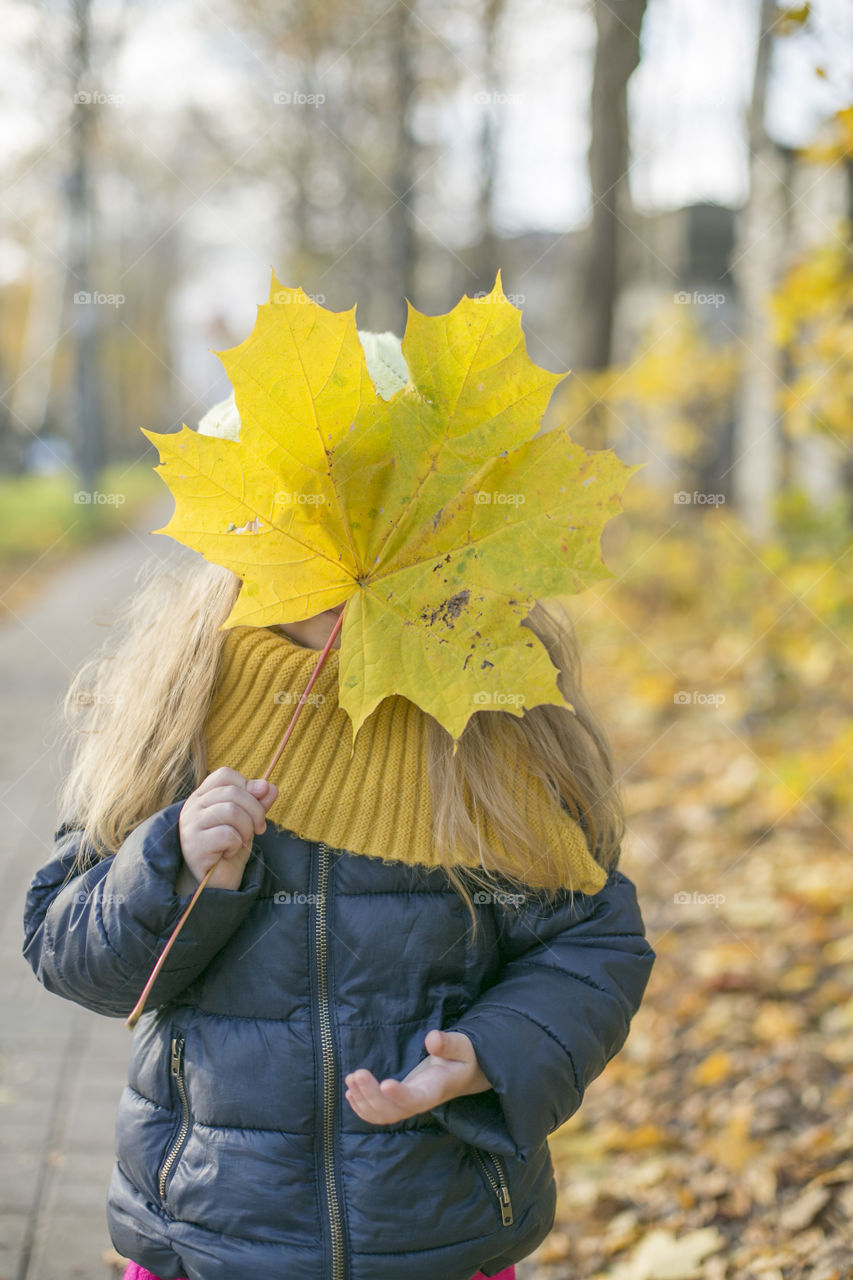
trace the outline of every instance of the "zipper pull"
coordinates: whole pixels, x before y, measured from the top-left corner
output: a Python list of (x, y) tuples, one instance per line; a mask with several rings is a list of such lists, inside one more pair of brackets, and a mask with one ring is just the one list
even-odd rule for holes
[(498, 1193), (501, 1211), (502, 1223), (505, 1227), (513, 1223), (513, 1213), (509, 1193), (506, 1187), (501, 1186)]
[(182, 1036), (174, 1036), (171, 1041), (171, 1074), (176, 1077), (180, 1074), (183, 1056), (184, 1040)]

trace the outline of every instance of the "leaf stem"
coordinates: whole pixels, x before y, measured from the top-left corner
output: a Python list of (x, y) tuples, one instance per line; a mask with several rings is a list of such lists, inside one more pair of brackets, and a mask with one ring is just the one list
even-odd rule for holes
[[(152, 987), (171, 949), (173, 944), (215, 868), (223, 860), (221, 856), (208, 870), (194, 892), (188, 904), (174, 928), (150, 975), (136, 1004), (126, 1020), (124, 1025), (132, 1031), (143, 1011)], [(346, 605), (344, 605), (322, 651), (290, 722), (266, 770), (262, 776), (262, 780), (267, 781), (281, 754), (294, 728), (302, 709), (341, 628)]]

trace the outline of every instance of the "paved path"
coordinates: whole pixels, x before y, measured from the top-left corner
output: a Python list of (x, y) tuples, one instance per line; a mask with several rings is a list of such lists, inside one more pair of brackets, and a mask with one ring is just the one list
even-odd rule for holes
[[(108, 1238), (105, 1215), (106, 1190), (113, 1162), (114, 1120), (129, 1058), (131, 1035), (121, 1020), (103, 1017), (43, 990), (23, 956), (22, 906), (30, 878), (51, 853), (60, 765), (55, 747), (61, 699), (76, 668), (97, 648), (104, 633), (100, 626), (133, 589), (137, 568), (152, 555), (184, 554), (184, 548), (148, 531), (166, 524), (174, 504), (167, 495), (124, 536), (89, 550), (63, 568), (47, 585), (42, 595), (0, 626), (0, 841), (4, 882), (0, 905), (0, 1259), (0, 1280), (114, 1280), (124, 1269)], [(519, 1268), (519, 1280), (535, 1280), (533, 1268)]]
[(56, 745), (61, 699), (76, 668), (98, 647), (114, 608), (132, 591), (137, 568), (152, 555), (175, 554), (178, 545), (149, 531), (165, 524), (174, 505), (166, 494), (123, 536), (88, 550), (59, 570), (40, 596), (0, 626), (0, 836), (3, 891), (0, 900), (0, 1260), (0, 1280), (115, 1280), (121, 1269), (105, 1228), (105, 1192), (113, 1161), (114, 1118), (128, 1063), (131, 1035), (121, 1020), (102, 1017), (42, 989), (21, 953), (23, 901), (31, 876), (52, 851), (59, 763)]

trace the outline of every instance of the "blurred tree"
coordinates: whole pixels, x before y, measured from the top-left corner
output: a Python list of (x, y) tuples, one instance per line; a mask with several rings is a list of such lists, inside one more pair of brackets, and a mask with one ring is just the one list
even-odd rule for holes
[(389, 244), (386, 275), (386, 291), (389, 301), (398, 298), (396, 305), (397, 316), (393, 318), (391, 328), (402, 334), (406, 319), (405, 298), (414, 300), (418, 252), (412, 203), (415, 185), (417, 143), (410, 126), (410, 115), (416, 88), (413, 43), (413, 10), (405, 0), (395, 0), (388, 13), (390, 85), (389, 109), (392, 156), (390, 173)]
[(555, 393), (555, 410), (575, 440), (589, 448), (600, 448), (610, 421), (631, 422), (633, 431), (645, 442), (652, 458), (662, 463), (656, 479), (678, 478), (677, 491), (705, 490), (704, 478), (712, 471), (719, 439), (731, 417), (739, 363), (735, 342), (721, 343), (709, 337), (689, 307), (672, 308), (666, 301), (641, 325), (636, 346), (625, 360), (598, 371), (585, 371), (582, 378), (570, 377)]
[(783, 396), (787, 431), (800, 440), (812, 432), (831, 442), (844, 487), (853, 498), (853, 450), (850, 445), (853, 434), (853, 105), (838, 111), (818, 132), (816, 139), (800, 153), (805, 165), (827, 168), (843, 167), (846, 183), (846, 214), (830, 239), (815, 244), (792, 263), (772, 300), (777, 339), (786, 345), (790, 369)]
[(582, 288), (584, 325), (579, 335), (579, 365), (588, 370), (604, 369), (612, 359), (613, 318), (620, 282), (620, 229), (625, 223), (631, 201), (627, 182), (628, 150), (627, 84), (640, 59), (640, 29), (646, 9), (646, 0), (623, 0), (616, 6), (606, 0), (592, 0), (597, 34), (592, 86), (589, 167), (592, 200), (591, 229), (582, 274)]
[[(839, 466), (851, 457), (850, 443), (853, 438), (853, 246), (850, 242), (849, 222), (831, 240), (813, 248), (790, 267), (771, 300), (775, 325), (774, 339), (787, 350), (792, 373), (782, 389), (779, 402), (785, 411), (786, 430), (796, 437), (816, 430), (836, 444)], [(845, 472), (850, 483), (851, 470), (848, 463)]]
[(761, 0), (754, 75), (747, 125), (750, 188), (747, 203), (742, 213), (732, 271), (738, 292), (740, 311), (741, 374), (735, 419), (733, 471), (733, 493), (737, 512), (755, 537), (766, 538), (772, 530), (772, 500), (779, 487), (781, 437), (776, 398), (782, 372), (779, 352), (773, 342), (765, 312), (766, 299), (772, 290), (783, 241), (783, 178), (784, 156), (768, 137), (765, 119), (774, 29), (779, 18), (775, 0)]
[[(319, 168), (318, 157), (321, 144), (318, 110), (298, 110), (287, 112), (286, 122), (291, 132), (291, 146), (284, 148), (281, 158), (288, 167), (293, 192), (291, 233), (289, 240), (291, 268), (297, 281), (306, 279), (319, 260), (316, 244), (315, 207), (312, 188)], [(299, 65), (299, 85), (291, 88), (289, 93), (304, 92), (309, 99), (316, 100), (323, 92), (319, 63), (324, 49), (334, 29), (337, 7), (335, 3), (320, 4), (315, 0), (298, 0), (293, 7), (293, 22), (289, 33), (279, 32), (278, 38), (295, 54)], [(286, 10), (280, 5), (281, 13), (272, 17), (275, 24), (286, 18)]]
[(499, 53), (499, 34), (505, 11), (505, 0), (483, 0), (481, 20), (483, 56), (483, 91), (487, 96), (486, 108), (483, 114), (479, 148), (480, 158), (480, 177), (478, 195), (477, 222), (480, 237), (476, 265), (479, 290), (492, 289), (500, 263), (493, 219), (493, 207), (502, 114), (496, 109), (496, 96), (500, 91), (502, 69)]
[[(55, 364), (63, 330), (69, 323), (63, 302), (68, 274), (52, 255), (46, 263), (43, 250), (45, 222), (55, 231), (55, 210), (45, 201), (40, 218), (33, 217), (29, 243), (30, 267), (27, 281), (14, 289), (8, 284), (4, 292), (5, 319), (12, 322), (15, 336), (7, 330), (3, 335), (3, 353), (8, 369), (16, 371), (4, 400), (8, 428), (0, 466), (0, 470), (24, 470), (27, 453), (39, 436), (52, 427), (51, 395), (55, 385)], [(57, 467), (62, 464), (56, 456)]]
[(92, 109), (91, 0), (71, 0), (71, 38), (69, 54), (69, 69), (73, 92), (70, 123), (71, 165), (66, 187), (68, 226), (68, 255), (64, 304), (70, 321), (74, 369), (74, 444), (81, 488), (90, 492), (96, 489), (98, 471), (103, 461), (103, 427), (98, 368), (99, 310), (92, 298), (95, 288), (92, 257), (95, 237), (95, 203), (92, 176), (95, 116)]
[[(1, 159), (4, 194), (3, 241), (15, 239), (26, 265), (19, 278), (5, 286), (0, 356), (10, 379), (5, 403), (10, 427), (0, 464), (6, 470), (22, 469), (33, 452), (74, 474), (74, 488), (95, 489), (97, 470), (112, 458), (134, 457), (152, 449), (137, 432), (141, 423), (162, 425), (171, 413), (171, 343), (166, 318), (182, 261), (172, 230), (181, 220), (175, 210), (208, 157), (191, 111), (164, 131), (169, 151), (158, 150), (158, 113), (145, 108), (150, 130), (141, 141), (125, 96), (114, 92), (118, 57), (142, 20), (137, 7), (94, 0), (63, 0), (48, 23), (41, 17), (17, 36), (17, 55), (27, 68), (27, 85), (41, 130), (33, 130), (30, 146)], [(214, 174), (196, 188), (214, 185)]]
[(287, 3), (247, 0), (229, 9), (248, 41), (261, 41), (264, 61), (278, 81), (271, 108), (275, 113), (270, 146), (254, 148), (250, 162), (259, 174), (285, 192), (281, 205), (283, 256), (292, 280), (333, 306), (331, 291), (343, 298), (361, 293), (359, 323), (366, 327), (401, 327), (405, 319), (404, 297), (413, 295), (420, 251), (413, 206), (421, 144), (411, 128), (412, 103), (421, 78), (417, 60), (430, 28), (416, 21), (416, 6), (396, 0), (391, 4), (370, 0), (357, 11), (342, 0), (291, 0)]
[(11, 416), (6, 401), (6, 385), (5, 354), (0, 347), (0, 473), (6, 470), (17, 470), (18, 458), (18, 450), (14, 448), (15, 436), (11, 426)]

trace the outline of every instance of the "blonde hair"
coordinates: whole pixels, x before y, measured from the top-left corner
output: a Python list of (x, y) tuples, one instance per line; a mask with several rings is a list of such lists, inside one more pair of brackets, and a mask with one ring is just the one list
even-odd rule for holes
[[(75, 865), (80, 869), (116, 851), (130, 832), (146, 818), (196, 788), (207, 777), (204, 725), (216, 686), (226, 631), (222, 629), (242, 585), (239, 576), (198, 556), (147, 560), (137, 576), (137, 587), (118, 612), (113, 634), (75, 674), (62, 703), (65, 727), (60, 744), (73, 756), (58, 793), (59, 823), (84, 831)], [(532, 772), (544, 782), (549, 803), (581, 821), (595, 859), (607, 870), (616, 867), (626, 824), (607, 742), (582, 695), (579, 654), (568, 612), (554, 603), (537, 602), (525, 622), (541, 640), (558, 672), (558, 685), (575, 710), (551, 704), (532, 707), (520, 717), (501, 711), (475, 711), (460, 738), (455, 756), (449, 733), (430, 716), (427, 748), (437, 853), (447, 875), (475, 918), (469, 887), (494, 888), (497, 881), (528, 890), (483, 840), (477, 815), (489, 811), (504, 843), (521, 849), (545, 892), (562, 890), (556, 864), (514, 808), (496, 770), (495, 735), (514, 735)], [(476, 869), (459, 866), (453, 850), (463, 850), (478, 862)]]

